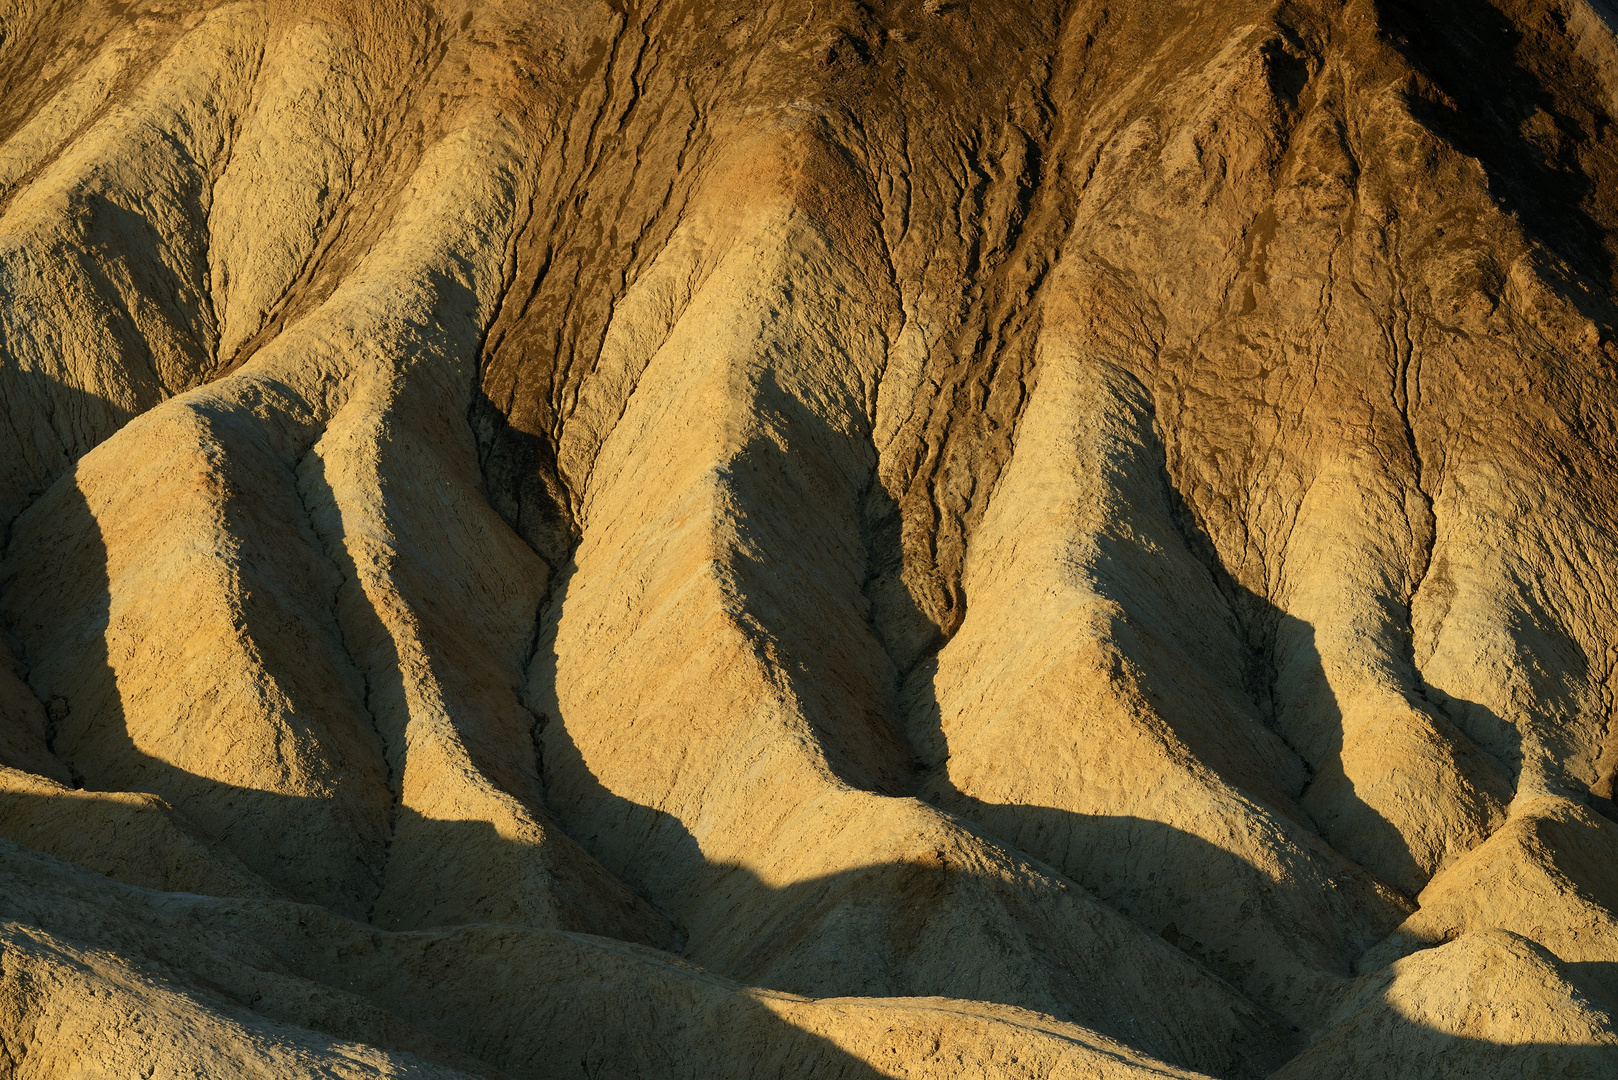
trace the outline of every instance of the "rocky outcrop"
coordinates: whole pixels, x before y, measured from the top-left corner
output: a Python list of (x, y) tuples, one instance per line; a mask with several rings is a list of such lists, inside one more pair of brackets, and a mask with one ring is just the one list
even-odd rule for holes
[(276, 1), (7, 2), (0, 5), (0, 1061), (7, 1075), (958, 1076), (1599, 1076), (1618, 1052), (1618, 738), (1612, 734), (1618, 455), (1618, 17), (1600, 0), (1139, 4)]

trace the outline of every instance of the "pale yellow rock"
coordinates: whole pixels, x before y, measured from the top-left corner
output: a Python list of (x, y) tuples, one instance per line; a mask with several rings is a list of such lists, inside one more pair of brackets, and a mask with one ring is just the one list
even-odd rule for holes
[(109, 110), (41, 166), (36, 179), (0, 204), (0, 289), (8, 299), (0, 318), (5, 343), (6, 469), (0, 494), (0, 516), (9, 521), (80, 456), (140, 412), (202, 380), (211, 368), (216, 330), (206, 279), (207, 219), (214, 171), (227, 148), (230, 115), (250, 97), (265, 20), (256, 4), (222, 5), (177, 41), (125, 102)]
[(1581, 798), (1598, 778), (1597, 763), (1608, 722), (1604, 675), (1588, 658), (1600, 647), (1599, 611), (1615, 558), (1610, 538), (1586, 521), (1559, 521), (1549, 508), (1556, 496), (1543, 480), (1531, 480), (1522, 470), (1487, 461), (1459, 471), (1436, 502), (1440, 526), (1432, 571), (1411, 608), (1422, 675), (1457, 724), (1515, 773), (1517, 798), (1551, 795)]
[(220, 335), (216, 348), (219, 361), (229, 363), (275, 310), (314, 257), (328, 227), (349, 193), (352, 175), (365, 148), (369, 116), (363, 84), (364, 60), (351, 37), (329, 22), (292, 24), (266, 51), (252, 109), (234, 138), (229, 164), (214, 186), (210, 217), (209, 281)]
[(1514, 805), (1512, 817), (1484, 843), (1434, 878), (1421, 895), (1421, 907), (1388, 940), (1366, 954), (1359, 962), (1363, 970), (1373, 970), (1408, 952), (1447, 941), (1461, 935), (1495, 928), (1517, 934), (1544, 947), (1585, 981), (1618, 996), (1618, 868), (1618, 826), (1584, 807), (1553, 797), (1539, 797)]
[[(60, 572), (58, 559), (105, 562), (105, 582), (86, 571), (79, 604), (103, 610), (116, 631), (103, 642), (52, 638), (37, 621), (61, 596), (17, 589), (36, 615), (18, 614), (41, 696), (63, 698), (68, 715), (56, 744), (95, 787), (145, 787), (166, 798), (256, 869), (292, 894), (403, 926), (493, 918), (664, 937), (659, 919), (598, 870), (536, 811), (530, 723), (514, 696), (544, 584), (543, 568), (484, 506), (480, 523), (470, 441), (440, 434), (446, 419), (464, 415), (468, 373), (453, 380), (498, 285), (499, 254), (515, 194), (508, 132), (488, 123), (453, 134), (424, 160), (393, 230), (353, 281), (236, 374), (151, 412), (91, 453), (16, 529), (33, 555), (10, 572), (42, 585)], [(386, 469), (400, 469), (439, 508), (406, 520), (439, 523), (427, 532), (396, 534), (385, 486)], [(435, 627), (413, 613), (446, 601), (430, 594), (411, 607), (398, 590), (445, 589), (444, 577), (427, 569), (436, 549), (467, 570), (463, 608), (442, 610)], [(553, 848), (617, 900), (604, 909), (549, 885)], [(229, 728), (238, 751), (219, 759), (194, 735)], [(158, 621), (184, 636), (177, 657), (154, 649)], [(270, 545), (244, 549), (228, 537), (242, 519)], [(190, 461), (139, 447), (188, 446)], [(128, 474), (124, 461), (151, 461), (149, 472)], [(504, 663), (508, 685), (503, 701), (493, 685)], [(313, 640), (278, 629), (292, 624), (320, 634)], [(409, 900), (393, 899), (389, 877), (399, 880)], [(460, 305), (458, 324), (433, 305)], [(208, 460), (226, 467), (221, 481), (209, 479)], [(31, 522), (72, 531), (39, 536)]]
[(469, 1074), (276, 1024), (207, 992), (169, 987), (108, 954), (69, 948), (36, 930), (0, 927), (0, 1012), (7, 1031), (1, 1039), (10, 1075), (20, 1078), (217, 1076), (311, 1078), (427, 1077), (448, 1079)]
[[(1085, 1029), (1014, 1009), (938, 999), (821, 1001), (742, 988), (659, 952), (604, 939), (517, 927), (480, 926), (407, 934), (382, 932), (300, 904), (166, 895), (118, 885), (57, 861), (0, 842), (0, 998), (7, 1020), (0, 1043), (29, 1076), (123, 1075), (126, 1068), (274, 1075), (465, 1075), (534, 1077), (554, 1075), (558, 1064), (607, 1075), (771, 1076), (801, 1070), (828, 1077), (945, 1077), (988, 1070), (1009, 1077), (1102, 1077), (1111, 1080), (1201, 1076), (1165, 1065)], [(87, 934), (103, 939), (100, 948), (79, 944)]]
[(1080, 347), (1078, 333), (1053, 320), (1042, 347), (1041, 379), (1024, 416), (1025, 430), (966, 565), (967, 618), (933, 665), (919, 668), (911, 681), (913, 739), (933, 743), (937, 770), (928, 788), (933, 798), (1047, 861), (1301, 1024), (1311, 1024), (1319, 995), (1408, 910), (1394, 893), (1320, 842), (1291, 801), (1304, 772), (1289, 750), (1260, 721), (1242, 689), (1234, 618), (1173, 523), (1151, 416), (1140, 387), (1111, 358)]
[[(756, 209), (641, 375), (624, 413), (595, 460), (581, 541), (530, 674), (530, 699), (543, 716), (547, 791), (560, 816), (612, 869), (666, 910), (686, 934), (685, 955), (749, 983), (814, 995), (978, 997), (1055, 1014), (1196, 1067), (1252, 1070), (1268, 1025), (1164, 944), (1114, 916), (1073, 886), (922, 803), (886, 795), (904, 782), (896, 734), (882, 716), (893, 674), (864, 620), (858, 514), (874, 461), (852, 437), (869, 430), (869, 396), (878, 371), (878, 339), (839, 297), (871, 293), (872, 239), (819, 178), (836, 170), (819, 146), (783, 132), (776, 146), (764, 140), (750, 171), (787, 196)], [(1185, 985), (1183, 1012), (1148, 1021), (1147, 984)], [(918, 945), (923, 924), (977, 958), (971, 965)], [(1095, 959), (1117, 950), (1154, 976), (1139, 983)], [(885, 942), (880, 952), (860, 954), (866, 937)]]
[(283, 895), (158, 797), (147, 793), (89, 791), (72, 788), (26, 771), (0, 765), (0, 835), (16, 843), (63, 858), (126, 883), (159, 890), (243, 897), (275, 897)]
[(1333, 1075), (1370, 1075), (1400, 1078), (1570, 1076), (1599, 1077), (1609, 1073), (1618, 1053), (1612, 1001), (1575, 976), (1532, 941), (1504, 931), (1482, 931), (1404, 959), (1374, 975), (1365, 976), (1339, 1012), (1329, 1033), (1273, 1075), (1276, 1080)]
[(1618, 156), (1612, 123), (1618, 19), (1607, 0), (1139, 4), (779, 0), (768, 4), (497, 0), (0, 0), (0, 1074), (66, 1080), (88, 1076), (1247, 1077), (1607, 1076), (1615, 1071), (1618, 532)]
[(1316, 771), (1302, 802), (1328, 839), (1343, 852), (1413, 896), (1437, 868), (1482, 842), (1501, 821), (1511, 796), (1507, 773), (1423, 699), (1405, 631), (1412, 589), (1403, 565), (1430, 525), (1421, 498), (1361, 477), (1378, 475), (1376, 467), (1362, 461), (1323, 468), (1303, 498), (1286, 551), (1288, 570), (1281, 591), (1286, 613), (1277, 632), (1277, 716), (1279, 728)]

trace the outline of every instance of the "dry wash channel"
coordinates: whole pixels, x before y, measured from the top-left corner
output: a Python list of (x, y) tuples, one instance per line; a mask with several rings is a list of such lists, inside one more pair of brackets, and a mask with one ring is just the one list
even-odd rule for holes
[(774, 0), (128, 0), (0, 0), (0, 1077), (522, 1077), (1487, 1078), (1618, 1076), (1618, 309), (1618, 11), (1609, 0)]

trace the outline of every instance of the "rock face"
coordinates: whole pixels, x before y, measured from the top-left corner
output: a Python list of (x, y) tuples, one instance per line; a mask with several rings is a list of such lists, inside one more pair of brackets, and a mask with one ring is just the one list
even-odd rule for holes
[(1618, 1075), (1618, 730), (1618, 11), (1605, 0), (1224, 0), (1220, 3), (725, 0), (0, 0), (0, 1076), (548, 1077), (1443, 1078)]

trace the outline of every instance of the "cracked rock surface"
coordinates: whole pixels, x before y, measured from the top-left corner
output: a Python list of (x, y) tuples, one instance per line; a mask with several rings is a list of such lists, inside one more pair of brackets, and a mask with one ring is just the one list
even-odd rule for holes
[(1497, 1078), (1618, 1076), (1618, 11), (1609, 0), (1017, 0), (0, 0), (0, 1077), (166, 1077)]

